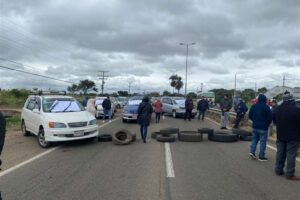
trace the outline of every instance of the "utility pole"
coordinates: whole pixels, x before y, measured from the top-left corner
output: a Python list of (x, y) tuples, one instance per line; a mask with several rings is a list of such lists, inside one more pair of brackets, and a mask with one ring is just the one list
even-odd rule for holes
[(203, 83), (201, 83), (200, 90), (201, 88), (201, 93), (203, 93)]
[(255, 96), (254, 99), (256, 97), (257, 85), (256, 81), (255, 83), (255, 88), (254, 92)]
[(131, 86), (134, 81), (132, 80), (130, 80), (128, 84), (129, 84), (128, 96), (129, 95), (130, 97), (131, 87)]
[(286, 79), (285, 78), (285, 74), (283, 77), (283, 94), (285, 91), (285, 83)]
[(104, 88), (105, 82), (105, 78), (109, 77), (108, 76), (107, 77), (105, 73), (109, 72), (108, 71), (104, 71), (102, 70), (98, 72), (100, 72), (99, 78), (102, 82), (101, 83), (101, 94), (103, 95)]

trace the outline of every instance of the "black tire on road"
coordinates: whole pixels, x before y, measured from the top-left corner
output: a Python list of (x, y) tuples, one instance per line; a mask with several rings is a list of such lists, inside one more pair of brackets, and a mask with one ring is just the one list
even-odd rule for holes
[(198, 133), (204, 134), (208, 134), (209, 135), (214, 133), (214, 130), (209, 128), (199, 128), (198, 131)]
[(160, 130), (160, 134), (163, 135), (167, 136), (171, 134), (178, 134), (179, 132), (179, 128), (165, 128)]
[(31, 132), (27, 131), (26, 126), (24, 120), (22, 120), (21, 127), (22, 135), (24, 136), (28, 136), (31, 134), (29, 133)]
[(100, 134), (98, 137), (98, 141), (101, 142), (107, 142), (112, 141), (112, 136), (109, 134)]
[(45, 140), (45, 136), (44, 129), (41, 128), (39, 131), (37, 138), (38, 142), (39, 145), (43, 148), (47, 148), (51, 146), (51, 143), (46, 141)]
[(131, 142), (135, 142), (136, 140), (136, 133), (132, 133), (132, 138)]
[(219, 142), (234, 142), (238, 141), (239, 138), (238, 135), (230, 133), (229, 131), (215, 131), (213, 134), (209, 135), (208, 139), (212, 141)]
[(248, 136), (252, 135), (252, 133), (248, 131), (241, 129), (233, 128), (232, 131), (233, 134), (242, 135), (240, 136), (244, 135), (242, 136)]
[(132, 133), (129, 131), (124, 129), (119, 131), (118, 131), (112, 134), (112, 140), (114, 144), (119, 145), (125, 145), (130, 144), (130, 143), (132, 140)]
[(186, 142), (199, 142), (203, 140), (203, 136), (202, 134), (195, 131), (180, 131), (178, 134), (178, 140)]
[(157, 135), (157, 141), (162, 142), (175, 142), (176, 139), (174, 135), (170, 135), (166, 136), (162, 135)]
[(242, 141), (252, 141), (252, 136), (250, 135), (239, 135), (239, 139)]
[(152, 132), (151, 134), (151, 138), (156, 139), (159, 134), (160, 136), (160, 132)]

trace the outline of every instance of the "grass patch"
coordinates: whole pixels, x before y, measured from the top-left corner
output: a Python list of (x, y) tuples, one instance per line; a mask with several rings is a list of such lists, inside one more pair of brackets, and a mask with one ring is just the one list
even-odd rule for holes
[(21, 124), (21, 119), (19, 118), (21, 118), (20, 114), (16, 114), (6, 118), (6, 129), (9, 130), (20, 130)]

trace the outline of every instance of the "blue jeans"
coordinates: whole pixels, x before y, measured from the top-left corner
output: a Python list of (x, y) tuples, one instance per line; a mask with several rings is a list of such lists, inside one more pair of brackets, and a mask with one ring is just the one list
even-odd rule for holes
[[(204, 120), (205, 114), (205, 110), (201, 111), (202, 110), (198, 110), (199, 112), (198, 118), (200, 121), (200, 117), (203, 121)], [(202, 119), (201, 117), (202, 115)]]
[(143, 141), (146, 141), (147, 135), (147, 130), (148, 126), (144, 125), (141, 125), (140, 127), (141, 139), (142, 137)]
[(256, 148), (259, 141), (260, 143), (260, 147), (259, 158), (265, 158), (265, 153), (267, 142), (268, 134), (268, 130), (253, 129), (252, 136), (252, 142), (250, 148), (250, 152), (254, 154), (255, 154), (256, 150)]
[(229, 112), (224, 112), (221, 116), (221, 125), (222, 127), (226, 127), (227, 125), (229, 116)]
[(285, 160), (287, 161), (286, 172), (285, 176), (294, 176), (295, 170), (296, 157), (298, 148), (300, 143), (299, 141), (294, 141), (286, 142), (278, 140), (277, 139), (276, 146), (277, 144), (276, 162), (275, 169), (275, 173), (279, 174), (283, 173), (284, 166), (285, 164)]
[(111, 120), (111, 109), (105, 109), (103, 110), (104, 114), (103, 119), (107, 118), (105, 117), (108, 116), (108, 119)]

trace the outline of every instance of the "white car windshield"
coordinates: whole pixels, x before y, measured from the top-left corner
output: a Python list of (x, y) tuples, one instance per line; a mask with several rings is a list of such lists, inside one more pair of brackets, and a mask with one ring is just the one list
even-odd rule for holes
[(177, 104), (182, 105), (183, 104), (184, 105), (185, 104), (185, 100), (184, 99), (176, 100), (175, 98), (174, 103)]
[(138, 105), (143, 101), (141, 100), (129, 100), (128, 103), (128, 105)]
[(102, 105), (102, 104), (104, 100), (105, 99), (96, 99), (95, 104), (96, 105)]
[(80, 103), (77, 100), (69, 98), (47, 98), (43, 100), (43, 111), (46, 112), (77, 112), (84, 111), (84, 109)]

